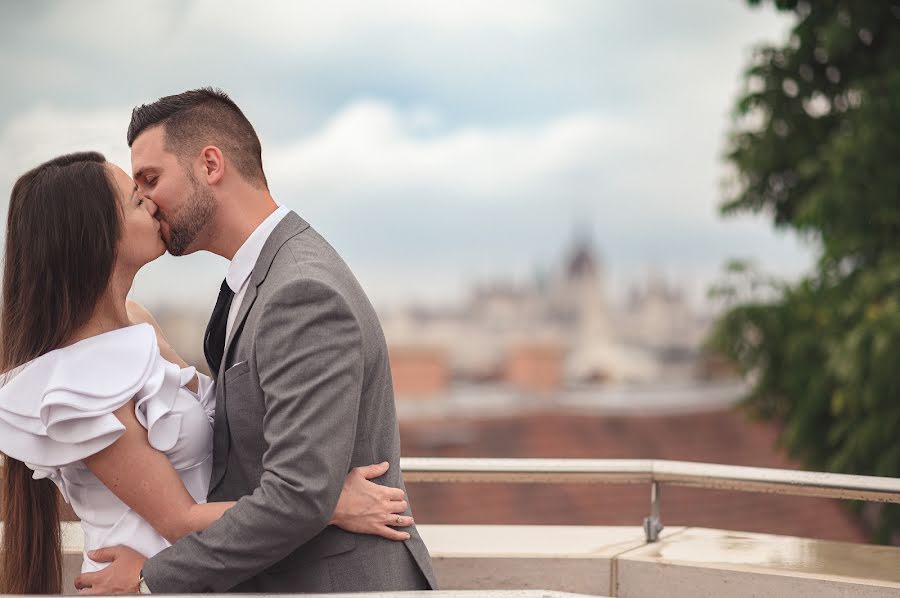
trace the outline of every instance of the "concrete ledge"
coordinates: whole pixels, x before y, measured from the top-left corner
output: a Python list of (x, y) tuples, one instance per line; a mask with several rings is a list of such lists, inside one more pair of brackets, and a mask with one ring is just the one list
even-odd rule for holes
[[(485, 596), (492, 598), (610, 598), (606, 597), (544, 590), (493, 590), (445, 591), (424, 591), (381, 593), (366, 593), (326, 594), (330, 598), (473, 598)], [(271, 595), (262, 594), (254, 596), (261, 596), (275, 598), (283, 598), (309, 596), (316, 596), (321, 598), (324, 594), (275, 594)], [(212, 594), (207, 596), (220, 596), (224, 598), (232, 598), (235, 594), (226, 594), (218, 595)], [(188, 594), (182, 598), (187, 598), (195, 596)], [(175, 598), (179, 595), (169, 595)]]
[[(450, 590), (519, 589), (542, 589), (598, 595), (611, 595), (614, 588), (614, 560), (620, 554), (645, 545), (643, 529), (634, 527), (559, 526), (423, 525), (418, 528), (431, 553), (439, 587)], [(663, 531), (663, 537), (676, 533), (683, 528), (674, 528)]]
[[(540, 597), (613, 596), (628, 598), (745, 598), (762, 596), (900, 598), (900, 547), (874, 546), (751, 533), (683, 527), (665, 528), (658, 543), (645, 545), (641, 527), (558, 526), (428, 525), (418, 527), (432, 554), (441, 593), (354, 594), (354, 596), (421, 596), (432, 598), (479, 595)], [(64, 587), (69, 589), (82, 564), (82, 536), (78, 523), (63, 524), (64, 562)]]
[(763, 596), (790, 596), (798, 598), (859, 597), (900, 597), (900, 548), (805, 539), (792, 537), (696, 528), (689, 528), (664, 538), (659, 542), (624, 553), (617, 560), (617, 586), (610, 594), (626, 598), (647, 598), (676, 596), (745, 598)]

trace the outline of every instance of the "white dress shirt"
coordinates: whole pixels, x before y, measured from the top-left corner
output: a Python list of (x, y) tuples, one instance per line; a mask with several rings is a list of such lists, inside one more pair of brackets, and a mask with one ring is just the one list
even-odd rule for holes
[(284, 206), (280, 206), (262, 222), (247, 239), (238, 250), (231, 261), (226, 274), (226, 281), (229, 287), (235, 294), (229, 310), (226, 327), (226, 339), (230, 338), (233, 325), (245, 294), (249, 279), (264, 246), (271, 234), (284, 217), (289, 213), (289, 209)]

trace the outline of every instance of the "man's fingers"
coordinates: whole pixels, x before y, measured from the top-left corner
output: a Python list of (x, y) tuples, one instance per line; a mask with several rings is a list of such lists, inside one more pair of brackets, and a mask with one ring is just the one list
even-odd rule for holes
[(85, 573), (78, 575), (75, 579), (74, 584), (76, 589), (81, 589), (90, 587), (95, 584), (101, 572), (92, 572), (90, 573)]
[(382, 526), (376, 530), (377, 535), (379, 535), (388, 539), (396, 541), (402, 541), (407, 540), (411, 537), (408, 533), (399, 531), (386, 526)]
[(110, 562), (114, 561), (117, 555), (116, 547), (110, 547), (106, 548), (102, 548), (91, 551), (88, 553), (88, 557), (95, 562)]
[(81, 594), (101, 594), (100, 590), (96, 590), (92, 587), (87, 587), (78, 591)]
[(383, 493), (386, 499), (387, 500), (396, 501), (405, 500), (406, 496), (403, 490), (391, 487), (383, 487)]
[(408, 503), (404, 500), (399, 500), (397, 501), (391, 501), (388, 506), (390, 513), (405, 513), (408, 507)]
[(361, 467), (353, 468), (366, 479), (371, 479), (379, 477), (383, 475), (387, 472), (390, 466), (388, 462), (382, 462), (382, 463)]
[(392, 527), (407, 527), (413, 525), (414, 521), (412, 517), (408, 516), (394, 515), (390, 515), (386, 517), (385, 524)]

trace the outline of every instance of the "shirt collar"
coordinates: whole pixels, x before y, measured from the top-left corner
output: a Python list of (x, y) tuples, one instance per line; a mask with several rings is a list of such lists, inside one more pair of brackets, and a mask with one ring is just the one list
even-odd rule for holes
[(230, 289), (237, 295), (251, 274), (265, 243), (278, 224), (290, 211), (284, 206), (280, 206), (265, 219), (244, 242), (235, 254), (229, 265), (226, 275), (226, 281)]

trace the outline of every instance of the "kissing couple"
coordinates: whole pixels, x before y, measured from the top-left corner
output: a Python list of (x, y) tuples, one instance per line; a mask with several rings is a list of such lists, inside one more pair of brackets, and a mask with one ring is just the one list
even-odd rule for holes
[[(202, 87), (134, 108), (128, 132), (132, 177), (96, 152), (59, 156), (23, 174), (14, 185), (9, 204), (0, 322), (0, 451), (5, 455), (2, 593), (61, 593), (59, 493), (81, 519), (86, 554), (75, 586), (81, 593), (336, 592), (432, 589), (436, 585), (429, 554), (416, 529), (399, 467), (400, 443), (386, 343), (376, 314), (354, 275), (332, 247), (299, 215), (277, 204), (268, 190), (259, 137), (238, 106), (222, 91)], [(150, 312), (127, 298), (137, 271), (167, 251), (176, 257), (206, 250), (231, 260), (203, 341), (211, 378), (195, 371), (172, 349)]]

